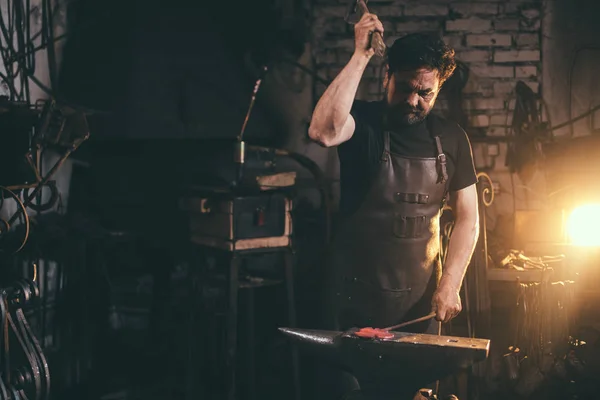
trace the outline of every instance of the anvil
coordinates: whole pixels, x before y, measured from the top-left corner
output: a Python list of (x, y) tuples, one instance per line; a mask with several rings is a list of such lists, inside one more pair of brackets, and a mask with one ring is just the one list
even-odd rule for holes
[(361, 387), (361, 391), (366, 398), (377, 398), (410, 399), (419, 389), (462, 369), (487, 358), (489, 352), (490, 340), (481, 339), (400, 332), (390, 332), (395, 335), (388, 339), (380, 339), (362, 338), (355, 335), (358, 329), (354, 328), (344, 332), (278, 328), (287, 336), (303, 351), (349, 372), (355, 376)]

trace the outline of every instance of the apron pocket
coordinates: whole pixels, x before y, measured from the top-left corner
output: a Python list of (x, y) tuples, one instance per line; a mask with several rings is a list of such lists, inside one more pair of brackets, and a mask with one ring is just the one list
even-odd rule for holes
[(375, 285), (356, 279), (351, 280), (343, 282), (340, 292), (338, 305), (340, 323), (342, 330), (348, 329), (354, 327), (363, 327), (367, 326), (381, 328), (395, 324), (402, 319), (411, 306), (411, 297), (412, 288), (386, 289), (380, 288)]
[(412, 216), (404, 216), (398, 213), (396, 213), (394, 217), (393, 224), (393, 232), (396, 237), (401, 238), (417, 238), (422, 237), (425, 231), (427, 226), (426, 222), (427, 218), (423, 215), (411, 217)]
[(346, 287), (350, 287), (355, 290), (369, 292), (389, 294), (390, 296), (394, 296), (396, 294), (402, 294), (413, 291), (411, 287), (403, 288), (383, 288), (378, 285), (372, 283), (362, 279), (358, 278), (342, 277), (342, 285)]

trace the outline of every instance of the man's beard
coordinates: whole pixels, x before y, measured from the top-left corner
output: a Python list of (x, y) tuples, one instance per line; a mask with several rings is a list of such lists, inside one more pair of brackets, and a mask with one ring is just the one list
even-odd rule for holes
[(415, 108), (401, 104), (395, 105), (389, 105), (386, 101), (386, 106), (387, 120), (388, 124), (393, 127), (396, 126), (402, 127), (403, 126), (409, 126), (417, 124), (425, 120), (429, 112), (423, 109)]

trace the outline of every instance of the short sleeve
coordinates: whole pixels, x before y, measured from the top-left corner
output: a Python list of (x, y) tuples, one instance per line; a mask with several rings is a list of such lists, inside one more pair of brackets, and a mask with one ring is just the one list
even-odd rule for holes
[(362, 164), (366, 167), (371, 168), (373, 162), (377, 160), (380, 155), (383, 148), (383, 142), (382, 135), (377, 133), (381, 128), (381, 102), (372, 102), (359, 100), (355, 100), (350, 112), (355, 122), (355, 130), (352, 137), (347, 141), (338, 147), (338, 153), (341, 158), (344, 153), (352, 155), (355, 162)]
[(465, 131), (461, 128), (459, 133), (457, 133), (457, 148), (456, 167), (454, 175), (449, 187), (450, 191), (457, 191), (477, 183), (477, 179), (471, 144)]
[(374, 132), (374, 119), (378, 116), (372, 113), (374, 109), (371, 103), (356, 100), (353, 105), (350, 113), (354, 119), (355, 123), (355, 130), (352, 137), (347, 141), (337, 146), (337, 150), (340, 163), (340, 210), (344, 213), (350, 213), (357, 209), (363, 200), (367, 192), (369, 186), (370, 172), (372, 168), (372, 161), (370, 157), (373, 151), (375, 137)]
[(369, 126), (368, 103), (359, 100), (355, 100), (351, 109), (350, 114), (353, 118), (355, 123), (355, 129), (351, 138), (338, 146), (342, 152), (347, 151), (355, 154), (365, 149), (369, 142)]

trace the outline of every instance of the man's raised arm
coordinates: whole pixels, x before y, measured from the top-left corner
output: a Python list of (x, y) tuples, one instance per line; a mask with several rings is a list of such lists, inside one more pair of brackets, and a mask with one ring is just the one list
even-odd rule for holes
[(359, 84), (365, 69), (374, 53), (373, 49), (369, 47), (370, 36), (375, 31), (379, 31), (383, 36), (383, 25), (374, 14), (365, 13), (361, 19), (355, 26), (355, 50), (351, 59), (328, 87), (318, 102), (314, 111), (308, 133), (311, 139), (326, 147), (336, 146), (350, 139), (354, 133), (355, 122), (350, 113)]

